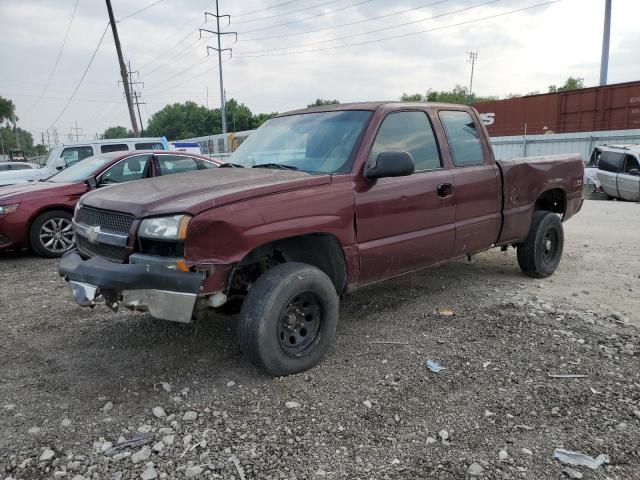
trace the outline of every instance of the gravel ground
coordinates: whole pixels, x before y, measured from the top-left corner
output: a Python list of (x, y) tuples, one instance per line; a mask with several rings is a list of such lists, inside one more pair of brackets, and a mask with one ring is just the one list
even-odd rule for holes
[[(244, 361), (235, 342), (235, 318), (222, 318), (190, 325), (156, 321), (143, 314), (113, 313), (101, 306), (92, 311), (74, 306), (64, 282), (56, 275), (55, 262), (18, 252), (0, 257), (0, 478), (25, 479), (193, 478), (276, 479), (339, 478), (403, 479), (426, 478), (463, 479), (474, 473), (483, 478), (591, 478), (640, 479), (640, 332), (639, 259), (637, 254), (640, 205), (588, 201), (581, 215), (567, 223), (565, 255), (556, 276), (535, 281), (519, 274), (514, 251), (492, 251), (433, 270), (411, 275), (351, 294), (343, 301), (337, 337), (326, 359), (310, 372), (285, 378), (269, 378)], [(593, 455), (607, 454), (609, 462), (594, 470), (577, 466), (573, 472), (551, 457), (557, 447)], [(446, 368), (435, 374), (424, 366), (429, 358)], [(126, 448), (125, 440), (138, 439), (138, 445)], [(583, 375), (577, 378), (557, 378), (553, 375)]]

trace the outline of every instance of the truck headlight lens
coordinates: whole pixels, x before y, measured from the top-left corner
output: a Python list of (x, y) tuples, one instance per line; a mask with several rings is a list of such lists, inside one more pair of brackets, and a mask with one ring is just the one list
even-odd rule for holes
[(144, 219), (141, 223), (138, 234), (141, 238), (146, 238), (164, 240), (185, 240), (188, 225), (192, 217), (187, 215), (175, 215), (175, 216)]
[(13, 205), (8, 205), (0, 206), (0, 215), (3, 215), (13, 213), (18, 209), (19, 204), (11, 204)]

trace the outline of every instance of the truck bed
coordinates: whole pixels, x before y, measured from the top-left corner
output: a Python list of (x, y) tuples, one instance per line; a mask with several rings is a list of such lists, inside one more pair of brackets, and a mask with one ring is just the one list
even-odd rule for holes
[(541, 156), (496, 161), (502, 175), (503, 203), (503, 225), (496, 245), (518, 243), (526, 238), (531, 222), (536, 203), (545, 192), (550, 192), (544, 197), (557, 204), (552, 211), (563, 214), (562, 221), (566, 220), (578, 212), (582, 204), (582, 186), (584, 167), (584, 163), (581, 156), (577, 154)]

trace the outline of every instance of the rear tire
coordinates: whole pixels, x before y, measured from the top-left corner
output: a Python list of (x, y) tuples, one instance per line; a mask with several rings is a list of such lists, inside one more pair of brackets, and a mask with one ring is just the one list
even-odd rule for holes
[(563, 250), (564, 236), (562, 222), (556, 214), (548, 211), (534, 211), (532, 222), (526, 241), (517, 246), (517, 255), (519, 266), (524, 273), (535, 278), (544, 278), (553, 274), (560, 262)]
[(60, 257), (75, 246), (75, 240), (72, 228), (72, 215), (68, 212), (60, 210), (53, 210), (40, 214), (31, 224), (29, 233), (30, 241), (30, 245), (34, 252), (43, 257), (48, 258), (56, 258)]
[(335, 287), (327, 275), (317, 268), (303, 263), (292, 262), (280, 264), (270, 269), (259, 277), (244, 300), (240, 314), (239, 341), (241, 348), (250, 361), (270, 374), (276, 376), (289, 375), (307, 370), (319, 362), (326, 352), (335, 334), (339, 309), (339, 302)]

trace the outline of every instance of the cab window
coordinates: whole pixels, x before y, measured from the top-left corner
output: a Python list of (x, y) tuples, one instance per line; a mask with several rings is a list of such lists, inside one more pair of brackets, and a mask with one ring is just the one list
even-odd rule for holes
[(468, 112), (460, 111), (440, 111), (439, 116), (444, 128), (450, 149), (453, 163), (457, 167), (462, 167), (485, 164), (484, 152), (479, 131), (472, 117)]
[(628, 174), (633, 170), (637, 170), (636, 171), (640, 170), (640, 164), (637, 158), (632, 155), (626, 155), (626, 157), (623, 169), (623, 173)]
[(138, 150), (164, 150), (163, 144), (158, 142), (146, 142), (142, 143), (136, 143), (135, 145), (135, 149)]
[(101, 179), (101, 184), (106, 184), (123, 183), (141, 179), (147, 177), (149, 172), (150, 160), (151, 155), (135, 155), (117, 163), (105, 171)]
[(368, 160), (374, 163), (379, 153), (389, 151), (406, 152), (410, 153), (414, 161), (416, 171), (437, 169), (442, 167), (442, 164), (434, 132), (426, 113), (418, 111), (391, 113), (385, 118), (378, 132)]
[(174, 155), (157, 155), (157, 164), (160, 175), (169, 175), (171, 174), (188, 172), (197, 170), (198, 166), (195, 160), (191, 157)]
[(120, 151), (126, 151), (130, 148), (125, 144), (108, 144), (106, 145), (102, 145), (101, 148), (101, 153), (106, 153)]
[(67, 167), (68, 167), (94, 154), (92, 146), (80, 146), (78, 147), (71, 147), (65, 148), (62, 152), (61, 156), (65, 161)]

